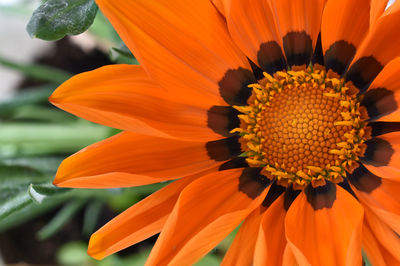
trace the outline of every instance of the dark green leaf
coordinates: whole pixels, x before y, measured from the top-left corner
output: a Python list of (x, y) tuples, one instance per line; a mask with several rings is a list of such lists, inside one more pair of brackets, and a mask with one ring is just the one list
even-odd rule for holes
[(27, 30), (30, 36), (34, 38), (39, 38), (45, 40), (57, 40), (62, 38), (67, 35), (77, 35), (87, 30), (93, 22), (98, 9), (97, 6), (93, 0), (53, 0), (49, 1), (46, 1), (35, 10), (27, 26)]
[(104, 204), (105, 203), (101, 200), (94, 200), (90, 202), (89, 203), (85, 210), (84, 216), (84, 220), (82, 232), (86, 235), (89, 235), (93, 233), (97, 224), (100, 213)]
[(14, 195), (15, 196), (4, 201), (0, 204), (0, 221), (4, 218), (17, 211), (22, 209), (33, 201), (31, 199), (26, 193), (19, 193)]
[(28, 191), (29, 196), (36, 202), (38, 203), (42, 203), (42, 202), (46, 197), (65, 192), (69, 191), (69, 189), (56, 187), (50, 183), (46, 183), (48, 184), (30, 184)]
[[(14, 211), (4, 219), (0, 219), (0, 233), (28, 222), (33, 219), (55, 208), (59, 205), (65, 200), (61, 196), (56, 198), (52, 198), (52, 200), (46, 201), (42, 204), (35, 204), (30, 198), (27, 205), (17, 211)], [(26, 192), (24, 197), (26, 197)]]
[(65, 223), (82, 207), (86, 200), (78, 199), (70, 202), (61, 209), (51, 221), (38, 232), (37, 231), (37, 236), (39, 240), (43, 240), (48, 238), (55, 234), (58, 230), (62, 228)]
[(16, 211), (20, 210), (32, 202), (31, 198), (29, 196), (26, 192), (28, 187), (31, 182), (44, 182), (48, 177), (43, 176), (43, 174), (36, 170), (29, 167), (19, 166), (14, 166), (0, 165), (0, 184), (1, 182), (0, 191), (0, 220), (6, 217)]

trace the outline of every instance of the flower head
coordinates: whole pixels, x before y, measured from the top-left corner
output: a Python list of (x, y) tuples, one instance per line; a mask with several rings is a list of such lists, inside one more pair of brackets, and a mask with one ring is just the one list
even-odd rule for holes
[(65, 160), (60, 167), (54, 183), (66, 187), (104, 188), (136, 186), (172, 180), (176, 180), (130, 208), (94, 233), (89, 244), (89, 254), (99, 259), (161, 232), (148, 260), (148, 265), (190, 265), (208, 252), (242, 222), (239, 232), (222, 262), (226, 265), (276, 265), (297, 263), (301, 265), (361, 265), (361, 247), (374, 265), (399, 264), (400, 202), (397, 195), (400, 191), (400, 120), (398, 104), (400, 100), (400, 57), (398, 27), (400, 23), (400, 1), (386, 9), (387, 1), (379, 0), (225, 0), (153, 0), (96, 0), (99, 6), (139, 61), (141, 66), (113, 65), (75, 76), (57, 89), (50, 99), (53, 104), (69, 112), (95, 122), (124, 130), (120, 134), (88, 147)]

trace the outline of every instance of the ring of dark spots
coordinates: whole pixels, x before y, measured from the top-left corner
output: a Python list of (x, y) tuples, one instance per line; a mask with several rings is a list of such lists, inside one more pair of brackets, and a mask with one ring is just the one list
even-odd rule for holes
[(210, 141), (206, 143), (206, 148), (208, 155), (212, 160), (219, 161), (224, 161), (229, 160), (237, 156), (242, 153), (241, 148), (241, 146), (239, 142), (239, 136), (233, 136), (231, 137), (214, 141)]
[(348, 176), (348, 179), (354, 187), (358, 190), (363, 192), (370, 193), (380, 186), (382, 183), (382, 179), (368, 171), (365, 166), (361, 165), (360, 167), (355, 170), (352, 174)]
[(244, 193), (252, 199), (254, 199), (259, 196), (270, 183), (271, 181), (260, 174), (261, 170), (261, 168), (245, 168), (239, 178), (239, 188), (238, 186), (239, 191), (243, 192)]
[(275, 41), (268, 41), (270, 42), (262, 43), (260, 46), (257, 56), (258, 65), (260, 66), (262, 70), (270, 74), (286, 69), (286, 63), (285, 58), (283, 54), (283, 52), (279, 44)]
[(380, 135), (398, 131), (400, 131), (400, 122), (371, 122), (367, 125), (372, 128), (372, 137), (375, 137)]
[(360, 89), (360, 93), (364, 93), (371, 83), (380, 72), (383, 68), (382, 64), (380, 64), (372, 55), (367, 57), (363, 57), (359, 59), (351, 66), (349, 70), (346, 74), (346, 78), (348, 81), (352, 81), (355, 86)]
[(218, 170), (220, 171), (232, 169), (249, 167), (248, 163), (246, 162), (246, 158), (242, 157), (237, 157), (224, 163), (220, 166)]
[(284, 196), (284, 206), (283, 206), (286, 211), (290, 208), (291, 205), (297, 197), (301, 192), (301, 190), (295, 190), (291, 187), (293, 186), (289, 186), (288, 188), (287, 186)]
[(240, 126), (240, 120), (238, 117), (239, 112), (235, 109), (229, 106), (212, 106), (207, 113), (207, 126), (215, 132), (223, 136), (228, 137), (234, 135), (230, 132), (231, 130)]
[(314, 210), (319, 210), (325, 208), (330, 208), (334, 205), (333, 204), (336, 199), (336, 185), (328, 181), (327, 181), (325, 185), (323, 186), (316, 187), (314, 188), (310, 185), (307, 186), (304, 191), (306, 195), (307, 200), (310, 204)]
[(268, 208), (281, 194), (285, 192), (286, 188), (282, 186), (276, 184), (276, 182), (274, 182), (271, 186), (262, 204), (265, 208)]
[(327, 70), (331, 69), (339, 75), (343, 75), (348, 67), (355, 54), (356, 50), (355, 46), (343, 40), (341, 40), (334, 43), (326, 50), (324, 58), (325, 66)]
[[(360, 103), (367, 108), (368, 114), (370, 118), (378, 118), (384, 115), (392, 112), (397, 110), (398, 106), (394, 96), (394, 92), (386, 89), (387, 88), (376, 88), (368, 90), (364, 95), (364, 99)], [(379, 105), (376, 104), (379, 102)]]
[(308, 65), (312, 59), (313, 53), (312, 40), (310, 36), (304, 31), (300, 32), (290, 32), (286, 34), (283, 38), (283, 46), (286, 56), (288, 65), (291, 66), (297, 65), (298, 66), (304, 65)]
[(230, 105), (246, 105), (247, 101), (250, 96), (252, 92), (251, 88), (248, 87), (249, 84), (253, 84), (257, 82), (254, 76), (252, 71), (240, 67), (239, 69), (233, 70), (231, 69), (226, 72), (224, 76), (218, 84), (219, 86), (219, 91), (222, 98)]
[(394, 152), (394, 150), (391, 145), (390, 143), (383, 139), (379, 138), (374, 138), (364, 142), (367, 146), (364, 156), (362, 159), (368, 161), (368, 163), (374, 166), (383, 166), (388, 165)]
[(322, 66), (324, 65), (324, 57), (322, 48), (321, 33), (319, 33), (314, 52), (312, 59), (312, 63), (314, 64), (318, 64)]

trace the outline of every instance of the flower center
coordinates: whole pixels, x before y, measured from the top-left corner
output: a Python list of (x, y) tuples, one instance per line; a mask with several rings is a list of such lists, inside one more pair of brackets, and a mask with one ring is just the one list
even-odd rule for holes
[(370, 137), (370, 130), (363, 121), (367, 118), (366, 110), (360, 104), (357, 94), (358, 90), (352, 85), (332, 72), (326, 72), (324, 68), (315, 66), (303, 70), (278, 72), (274, 76), (264, 73), (264, 78), (256, 84), (248, 85), (254, 89), (247, 106), (233, 106), (242, 113), (239, 117), (241, 122), (240, 127), (231, 131), (240, 133), (240, 140), (246, 160), (251, 167), (263, 167), (261, 173), (270, 179), (277, 180), (278, 184), (286, 186), (293, 184), (294, 189), (301, 189), (311, 183), (314, 187), (324, 185), (326, 180), (336, 183), (342, 182), (346, 176), (346, 172), (352, 172), (358, 165), (359, 156), (364, 154), (366, 146), (363, 142)]

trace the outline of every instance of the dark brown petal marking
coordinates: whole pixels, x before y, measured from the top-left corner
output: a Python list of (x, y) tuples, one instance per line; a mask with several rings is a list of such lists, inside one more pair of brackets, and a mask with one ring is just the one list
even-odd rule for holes
[(371, 83), (380, 72), (384, 68), (372, 55), (367, 57), (363, 57), (357, 60), (350, 68), (346, 75), (346, 79), (353, 82), (353, 83), (360, 91), (362, 93), (368, 88)]
[(218, 170), (220, 171), (232, 169), (238, 168), (242, 168), (249, 167), (248, 163), (246, 162), (246, 158), (242, 157), (238, 157), (233, 159), (229, 161), (228, 161), (220, 166)]
[(333, 204), (336, 199), (336, 185), (328, 181), (326, 185), (314, 188), (310, 185), (309, 185), (305, 188), (304, 193), (306, 194), (307, 200), (310, 203), (314, 210), (319, 210), (325, 208), (330, 208), (334, 205)]
[(277, 71), (284, 70), (286, 67), (286, 62), (282, 50), (280, 46), (277, 42), (273, 41), (272, 41), (265, 43), (261, 44), (260, 48), (257, 54), (258, 65), (260, 66), (262, 70), (270, 74), (272, 74), (276, 72)]
[[(346, 177), (343, 182), (336, 184), (338, 185), (344, 189), (348, 192), (355, 198), (357, 199), (357, 198), (347, 179)], [(348, 172), (347, 174), (349, 175)]]
[(267, 195), (262, 204), (265, 208), (268, 208), (281, 194), (285, 192), (286, 188), (282, 186), (276, 184), (276, 182), (274, 182), (271, 186), (267, 194)]
[(328, 48), (326, 52), (324, 57), (325, 65), (327, 70), (331, 69), (339, 75), (343, 75), (355, 54), (356, 50), (355, 46), (343, 40), (334, 43)]
[(321, 33), (319, 33), (316, 45), (313, 56), (312, 60), (313, 64), (318, 64), (322, 66), (324, 65), (324, 57), (322, 47), (321, 37)]
[(361, 165), (350, 175), (348, 175), (348, 179), (353, 186), (358, 190), (363, 192), (370, 193), (377, 188), (382, 184), (382, 182), (381, 178), (373, 174), (366, 169), (365, 166)]
[(366, 161), (370, 164), (376, 166), (384, 166), (388, 165), (394, 152), (394, 151), (390, 143), (383, 139), (379, 138), (374, 138), (364, 142), (367, 146), (364, 156), (364, 157), (361, 159)]
[(263, 72), (265, 72), (253, 62), (249, 59), (248, 60), (252, 69), (254, 75), (257, 80), (260, 80), (264, 78)]
[[(397, 110), (398, 106), (396, 100), (395, 100), (393, 91), (388, 90), (385, 88), (375, 88), (367, 91), (365, 94), (361, 104), (367, 108), (368, 114), (370, 118), (375, 119), (392, 112)], [(380, 102), (379, 106), (375, 103)]]
[(309, 35), (304, 31), (300, 32), (290, 32), (283, 37), (283, 45), (287, 60), (289, 66), (293, 66), (295, 65), (299, 66), (304, 65), (308, 65), (312, 58), (313, 52), (312, 41)]
[(227, 137), (232, 136), (231, 130), (235, 128), (239, 127), (240, 123), (238, 116), (239, 112), (235, 109), (229, 106), (213, 106), (208, 110), (207, 117), (207, 126), (217, 133), (223, 136)]
[(208, 156), (212, 159), (216, 161), (226, 161), (231, 159), (237, 156), (242, 153), (239, 141), (238, 142), (239, 138), (238, 136), (234, 136), (232, 137), (214, 141), (211, 141), (206, 143), (206, 147), (208, 154)]
[(252, 92), (252, 90), (247, 86), (256, 82), (255, 78), (252, 71), (242, 68), (238, 68), (240, 69), (232, 70), (232, 69), (227, 71), (224, 76), (218, 84), (219, 86), (219, 91), (222, 98), (230, 105), (245, 105)]
[(373, 122), (368, 124), (372, 129), (372, 137), (375, 137), (380, 135), (389, 133), (397, 131), (400, 131), (400, 122)]
[(245, 168), (239, 178), (239, 191), (240, 191), (244, 193), (248, 196), (253, 199), (260, 195), (264, 190), (270, 183), (270, 180), (266, 178), (260, 174), (261, 168)]
[(291, 187), (287, 187), (285, 192), (284, 199), (284, 206), (283, 206), (286, 211), (290, 208), (291, 205), (297, 197), (301, 192), (301, 190), (295, 190), (290, 186)]

